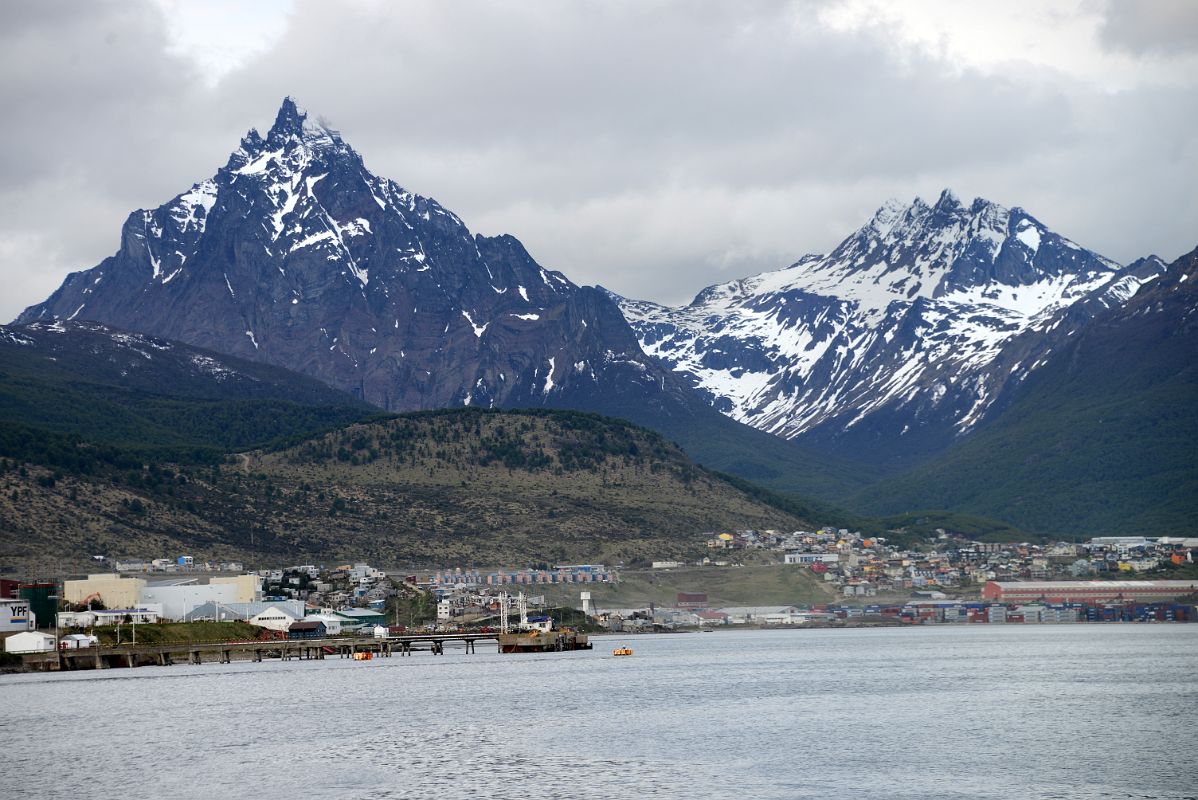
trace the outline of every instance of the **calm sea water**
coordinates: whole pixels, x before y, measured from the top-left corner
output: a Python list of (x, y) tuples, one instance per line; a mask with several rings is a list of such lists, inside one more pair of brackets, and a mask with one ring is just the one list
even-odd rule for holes
[[(1198, 625), (1012, 626), (880, 630), (727, 632), (598, 639), (593, 652), (538, 655), (448, 654), (372, 660), (156, 667), (88, 673), (0, 676), (0, 728), (5, 756), (0, 772), (0, 797), (253, 798), (1174, 798), (1198, 798)], [(610, 649), (625, 642), (636, 650), (633, 658), (612, 658)]]

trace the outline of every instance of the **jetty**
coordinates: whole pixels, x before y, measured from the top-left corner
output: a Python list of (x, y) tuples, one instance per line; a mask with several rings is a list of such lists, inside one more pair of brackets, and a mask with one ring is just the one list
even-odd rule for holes
[(329, 657), (352, 659), (358, 654), (370, 653), (372, 657), (410, 656), (421, 651), (444, 656), (446, 643), (460, 644), (464, 654), (474, 654), (478, 641), (499, 642), (499, 633), (447, 632), (390, 636), (383, 638), (347, 637), (316, 639), (289, 639), (202, 643), (196, 642), (102, 645), (22, 654), (23, 663), (32, 669), (46, 671), (121, 668), (190, 664), (303, 660), (322, 660)]

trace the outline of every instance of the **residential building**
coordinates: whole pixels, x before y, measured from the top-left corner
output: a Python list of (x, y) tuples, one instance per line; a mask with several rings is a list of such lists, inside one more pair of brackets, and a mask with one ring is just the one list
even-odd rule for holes
[(295, 622), (290, 625), (287, 630), (288, 634), (288, 639), (294, 640), (301, 639), (323, 639), (326, 635), (326, 629), (325, 624), (321, 621), (308, 618), (304, 620)]
[(812, 565), (817, 563), (828, 564), (837, 564), (840, 560), (840, 553), (808, 552), (791, 552), (784, 555), (784, 564)]

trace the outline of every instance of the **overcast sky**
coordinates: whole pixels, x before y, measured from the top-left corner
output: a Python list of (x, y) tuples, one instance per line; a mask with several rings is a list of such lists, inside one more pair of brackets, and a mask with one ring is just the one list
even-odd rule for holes
[(46, 297), (68, 272), (93, 266), (118, 248), (120, 225), (133, 209), (158, 206), (214, 172), (251, 126), (265, 132), (285, 94), (341, 130), (374, 172), (440, 201), (480, 234), (516, 234), (543, 265), (633, 297), (680, 304), (709, 284), (783, 266), (805, 253), (830, 250), (889, 197), (934, 199), (942, 188), (1025, 208), (1051, 228), (1121, 263), (1152, 252), (1171, 260), (1198, 244), (1198, 3), (1137, 1), (888, 3), (857, 0), (818, 2), (344, 2), (131, 0), (69, 3), (13, 0), (0, 5), (0, 234), (1, 320)]

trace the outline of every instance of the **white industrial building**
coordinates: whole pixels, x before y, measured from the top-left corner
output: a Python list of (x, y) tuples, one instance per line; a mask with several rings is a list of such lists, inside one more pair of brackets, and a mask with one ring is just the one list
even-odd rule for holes
[(94, 610), (74, 612), (57, 612), (57, 625), (61, 628), (85, 628), (101, 625), (111, 625), (128, 621), (140, 624), (150, 624), (159, 622), (162, 616), (162, 609), (160, 605), (156, 604), (133, 609), (116, 609)]
[(304, 621), (317, 621), (326, 624), (326, 636), (339, 636), (342, 632), (342, 623), (345, 621), (340, 617), (333, 614), (322, 614), (309, 615), (303, 618)]
[(56, 639), (53, 635), (34, 631), (24, 631), (8, 637), (5, 641), (5, 651), (11, 653), (26, 653), (53, 652), (56, 648)]
[(95, 647), (99, 644), (98, 639), (95, 635), (78, 634), (70, 634), (60, 638), (60, 648), (65, 650)]
[(840, 557), (838, 553), (819, 553), (791, 552), (784, 554), (784, 563), (791, 564), (808, 565), (818, 563), (831, 564), (835, 564), (839, 562)]
[(62, 628), (80, 628), (91, 627), (95, 625), (95, 615), (92, 611), (70, 612), (64, 612), (57, 613), (57, 625)]
[(212, 602), (203, 604), (192, 609), (185, 617), (183, 621), (247, 621), (270, 608), (278, 608), (282, 609), (297, 619), (303, 618), (305, 613), (305, 603), (299, 600), (282, 600), (278, 601), (260, 601), (240, 603), (226, 603)]
[(250, 624), (271, 630), (287, 632), (292, 623), (305, 619), (302, 615), (298, 617), (294, 616), (281, 606), (273, 605), (248, 620)]
[(731, 607), (718, 609), (720, 613), (726, 615), (728, 624), (787, 624), (804, 621), (798, 608), (794, 606), (764, 606), (760, 607)]
[(162, 618), (173, 621), (183, 621), (193, 609), (206, 603), (233, 603), (251, 601), (259, 598), (246, 595), (245, 587), (231, 580), (214, 579), (207, 583), (200, 583), (196, 578), (185, 578), (151, 583), (142, 588), (139, 594), (139, 603), (143, 605), (153, 603), (162, 605)]
[(94, 624), (100, 626), (125, 623), (142, 624), (153, 624), (159, 622), (162, 618), (162, 612), (160, 603), (150, 605), (143, 605), (137, 608), (94, 610), (90, 612), (94, 618)]

